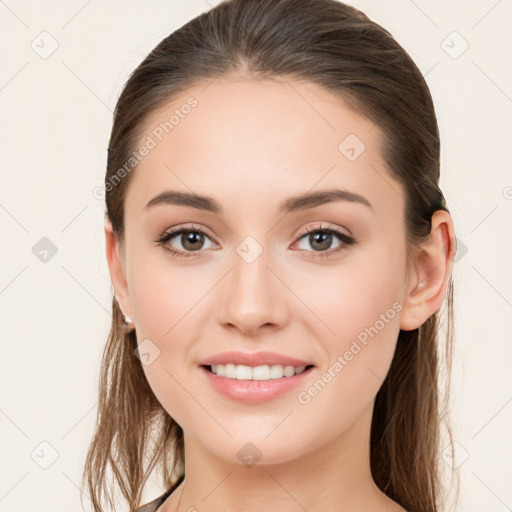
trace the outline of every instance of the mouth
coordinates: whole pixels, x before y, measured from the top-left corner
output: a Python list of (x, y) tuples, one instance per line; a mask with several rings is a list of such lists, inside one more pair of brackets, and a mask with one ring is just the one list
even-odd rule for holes
[(247, 404), (260, 404), (284, 396), (298, 386), (305, 386), (317, 369), (316, 365), (308, 364), (300, 366), (273, 364), (253, 366), (230, 363), (223, 364), (204, 364), (199, 366), (201, 373), (205, 378), (205, 382), (209, 384), (215, 391), (231, 400)]
[(315, 366), (311, 364), (304, 366), (280, 365), (266, 365), (256, 366), (240, 365), (229, 363), (225, 364), (201, 365), (201, 367), (218, 377), (224, 377), (228, 379), (243, 381), (267, 381), (279, 379), (289, 379), (302, 374), (309, 373)]

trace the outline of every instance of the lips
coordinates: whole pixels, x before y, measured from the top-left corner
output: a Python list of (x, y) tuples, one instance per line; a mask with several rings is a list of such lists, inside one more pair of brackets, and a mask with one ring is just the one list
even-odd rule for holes
[(297, 399), (291, 393), (293, 389), (301, 385), (305, 386), (318, 369), (313, 366), (308, 367), (299, 374), (287, 377), (277, 378), (273, 378), (265, 380), (241, 380), (220, 376), (208, 370), (207, 366), (199, 366), (199, 374), (212, 389), (224, 397), (236, 402), (253, 405), (265, 403), (273, 400), (288, 393), (290, 401)]
[(199, 366), (209, 366), (219, 364), (230, 364), (251, 366), (278, 365), (299, 367), (302, 366), (314, 366), (313, 362), (281, 354), (275, 352), (263, 351), (252, 353), (236, 351), (229, 351), (212, 356), (203, 360)]

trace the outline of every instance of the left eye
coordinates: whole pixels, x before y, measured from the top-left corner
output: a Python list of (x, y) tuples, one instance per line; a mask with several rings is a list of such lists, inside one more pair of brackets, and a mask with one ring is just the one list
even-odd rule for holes
[[(320, 254), (314, 254), (314, 256), (327, 256), (342, 249), (345, 246), (351, 245), (355, 243), (355, 239), (336, 229), (332, 228), (317, 228), (307, 232), (301, 236), (298, 243), (304, 242), (313, 247), (313, 252)], [(333, 250), (331, 246), (333, 242), (336, 238), (339, 240), (338, 244)]]

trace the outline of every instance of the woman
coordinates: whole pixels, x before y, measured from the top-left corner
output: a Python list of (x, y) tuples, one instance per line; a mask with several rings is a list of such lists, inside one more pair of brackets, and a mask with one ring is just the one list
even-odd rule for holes
[[(439, 134), (431, 95), (420, 71), (390, 34), (359, 11), (334, 0), (232, 0), (215, 6), (164, 39), (132, 73), (118, 100), (109, 147), (106, 178), (106, 251), (114, 291), (112, 325), (102, 364), (97, 428), (88, 453), (84, 475), (95, 510), (102, 510), (102, 494), (112, 510), (115, 502), (105, 472), (110, 469), (132, 511), (235, 511), (380, 511), (432, 512), (441, 510), (443, 499), (438, 456), (443, 413), (438, 386), (438, 336), (440, 307), (448, 299), (447, 355), (451, 348), (453, 304), (451, 269), (456, 248), (454, 226), (439, 186)], [(142, 495), (148, 476), (158, 467), (166, 492), (141, 509)]]

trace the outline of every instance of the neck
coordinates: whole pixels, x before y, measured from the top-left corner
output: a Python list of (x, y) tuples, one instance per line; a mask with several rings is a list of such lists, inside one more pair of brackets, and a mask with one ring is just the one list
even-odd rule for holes
[[(296, 512), (301, 509), (310, 512), (359, 512), (363, 509), (367, 512), (401, 511), (405, 510), (380, 491), (372, 479), (369, 458), (369, 440), (372, 406), (350, 427), (341, 436), (326, 445), (320, 437), (316, 447), (295, 458), (291, 452), (289, 460), (271, 464), (255, 464), (251, 466), (225, 460), (206, 450), (193, 439), (185, 435), (185, 479), (164, 504), (159, 512), (191, 511), (214, 512), (221, 510), (233, 512), (243, 508), (244, 512), (276, 511), (283, 512)], [(240, 449), (246, 443), (241, 442)]]

